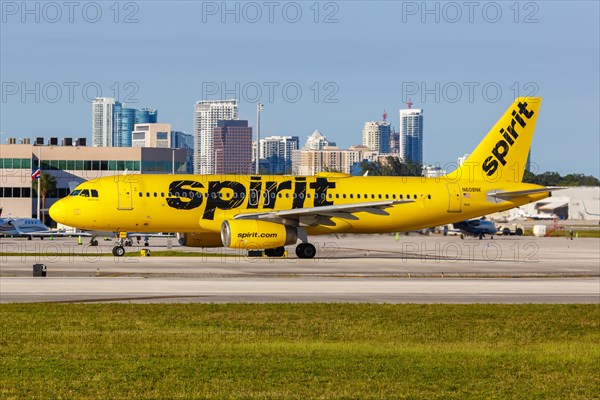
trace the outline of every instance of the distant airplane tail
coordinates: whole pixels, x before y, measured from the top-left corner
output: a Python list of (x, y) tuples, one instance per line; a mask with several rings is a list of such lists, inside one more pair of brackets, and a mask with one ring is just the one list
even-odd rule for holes
[(447, 179), (466, 181), (511, 182), (522, 182), (542, 98), (537, 97), (518, 97), (492, 128), (482, 141), (458, 169), (447, 175)]

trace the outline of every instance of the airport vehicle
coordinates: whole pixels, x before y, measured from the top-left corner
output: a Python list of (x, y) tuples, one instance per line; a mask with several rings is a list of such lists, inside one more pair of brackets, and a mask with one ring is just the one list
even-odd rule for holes
[(497, 233), (498, 230), (493, 222), (484, 218), (479, 219), (475, 219), (463, 221), (458, 222), (453, 224), (454, 228), (461, 230), (461, 238), (464, 238), (464, 235), (468, 235), (477, 237), (481, 240), (485, 235), (489, 235), (491, 239), (493, 239), (493, 235)]
[[(356, 177), (338, 173), (322, 173), (312, 176), (198, 175), (121, 175), (96, 179), (81, 184), (68, 196), (56, 202), (49, 210), (54, 220), (76, 228), (95, 230), (148, 232), (152, 231), (179, 232), (182, 245), (198, 247), (225, 247), (249, 250), (264, 249), (267, 256), (282, 256), (286, 245), (297, 244), (295, 251), (298, 258), (314, 258), (317, 248), (307, 240), (312, 235), (343, 233), (372, 233), (403, 232), (456, 222), (508, 209), (549, 197), (553, 188), (521, 182), (542, 98), (520, 97), (513, 103), (462, 165), (456, 170), (441, 178), (360, 176)], [(117, 255), (124, 253), (121, 239), (112, 251)], [(97, 191), (97, 197), (90, 196), (91, 191)]]
[(508, 236), (513, 235), (522, 236), (524, 233), (524, 229), (523, 225), (512, 223), (513, 224), (499, 225), (498, 228), (498, 234), (500, 234), (504, 236)]

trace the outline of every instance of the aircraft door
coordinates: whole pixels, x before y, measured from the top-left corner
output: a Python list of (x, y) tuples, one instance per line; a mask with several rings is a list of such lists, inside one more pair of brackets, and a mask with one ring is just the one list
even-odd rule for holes
[(117, 182), (118, 192), (118, 210), (129, 210), (133, 209), (132, 204), (132, 184), (129, 182), (119, 181)]
[(456, 213), (461, 212), (462, 202), (462, 197), (461, 188), (458, 183), (447, 183), (448, 194), (449, 198), (448, 213)]

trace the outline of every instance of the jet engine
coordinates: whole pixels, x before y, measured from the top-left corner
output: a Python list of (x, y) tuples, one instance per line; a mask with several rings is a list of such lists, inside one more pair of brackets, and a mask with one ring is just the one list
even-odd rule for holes
[(296, 243), (298, 238), (296, 228), (277, 223), (257, 220), (229, 220), (223, 222), (221, 228), (221, 239), (224, 246), (232, 248), (245, 249), (268, 249), (275, 248)]

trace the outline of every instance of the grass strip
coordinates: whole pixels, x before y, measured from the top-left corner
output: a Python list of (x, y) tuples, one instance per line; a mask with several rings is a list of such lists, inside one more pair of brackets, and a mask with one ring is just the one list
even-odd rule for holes
[(600, 397), (600, 305), (380, 305), (358, 304), (166, 304), (144, 305), (118, 304), (0, 304), (2, 327), (0, 346), (0, 397), (4, 399), (31, 398), (75, 398), (98, 399), (122, 398), (287, 399), (422, 399), (452, 398), (589, 399)]

